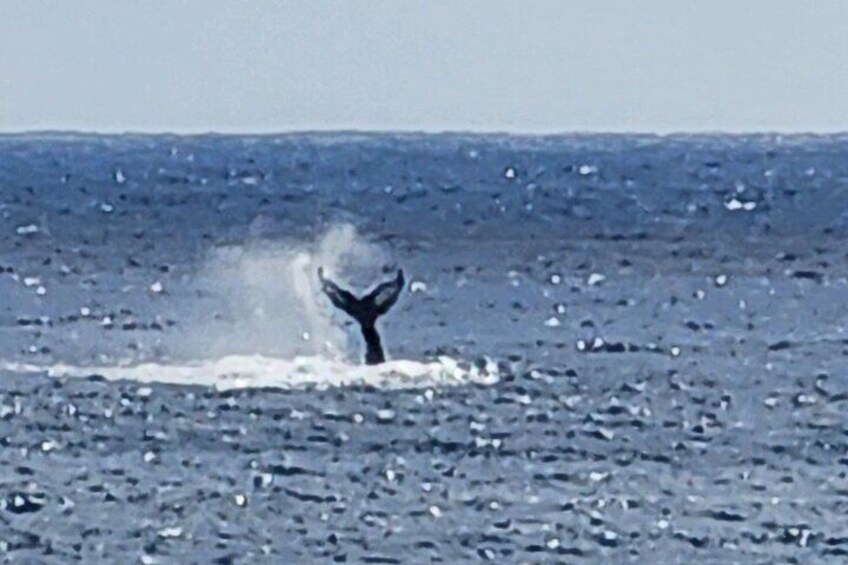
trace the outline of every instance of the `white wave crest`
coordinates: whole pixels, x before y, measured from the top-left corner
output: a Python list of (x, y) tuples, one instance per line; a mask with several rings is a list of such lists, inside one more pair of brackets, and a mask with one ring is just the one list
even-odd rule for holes
[(130, 365), (90, 366), (77, 366), (65, 364), (41, 365), (13, 362), (0, 362), (0, 369), (20, 373), (39, 373), (54, 377), (85, 377), (98, 374), (109, 380), (132, 380), (146, 383), (155, 382), (186, 385), (206, 385), (221, 390), (248, 388), (278, 388), (287, 389), (314, 386), (321, 388), (346, 386), (362, 384), (385, 388), (427, 388), (475, 383), (492, 384), (498, 381), (498, 369), (495, 363), (488, 360), (477, 364), (462, 362), (443, 356), (432, 362), (421, 362), (409, 360), (393, 360), (377, 366), (355, 365), (318, 356), (284, 359), (254, 355), (233, 355), (216, 359), (174, 364), (152, 362)]

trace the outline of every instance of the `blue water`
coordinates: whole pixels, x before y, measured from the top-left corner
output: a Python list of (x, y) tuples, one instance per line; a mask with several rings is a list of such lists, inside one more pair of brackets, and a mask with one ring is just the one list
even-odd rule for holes
[[(210, 199), (236, 189), (255, 201), (254, 213), (264, 205), (274, 209), (282, 202), (301, 203), (319, 218), (350, 213), (386, 233), (414, 230), (426, 235), (498, 237), (518, 233), (536, 237), (586, 235), (667, 237), (686, 232), (735, 237), (742, 235), (789, 235), (842, 232), (848, 225), (844, 212), (848, 207), (848, 136), (674, 136), (590, 135), (551, 137), (474, 136), (470, 135), (304, 134), (277, 136), (104, 136), (47, 134), (0, 136), (0, 185), (10, 205), (17, 198), (34, 198), (48, 211), (56, 200), (64, 205), (79, 198), (130, 198), (139, 191), (168, 203), (191, 197)], [(117, 169), (127, 180), (122, 186), (115, 183)]]
[[(161, 562), (327, 562), (549, 562), (624, 563), (839, 562), (848, 552), (844, 515), (848, 334), (845, 324), (848, 137), (612, 136), (523, 137), (323, 134), (257, 137), (28, 135), (0, 137), (0, 433), (6, 449), (0, 450), (0, 543), (23, 561), (125, 562), (152, 555)], [(497, 382), (407, 390), (349, 385), (337, 365), (317, 364), (308, 376), (313, 384), (328, 370), (338, 387), (219, 392), (157, 381), (208, 383), (200, 373), (220, 367), (232, 378), (253, 362), (274, 378), (303, 334), (292, 301), (277, 300), (288, 251), (318, 247), (329, 226), (352, 225), (361, 237), (386, 252), (367, 277), (344, 271), (342, 283), (361, 290), (402, 265), (412, 283), (380, 325), (390, 358), (420, 362), (446, 355), (468, 364), (491, 360), (499, 369)], [(118, 380), (46, 378), (47, 368), (98, 368)], [(240, 255), (262, 259), (252, 275), (239, 259), (222, 271), (218, 259)], [(185, 370), (185, 356), (204, 361), (188, 380), (168, 377)], [(358, 343), (357, 329), (339, 316), (332, 325)], [(259, 319), (240, 299), (261, 297)], [(148, 363), (124, 374), (123, 362)]]

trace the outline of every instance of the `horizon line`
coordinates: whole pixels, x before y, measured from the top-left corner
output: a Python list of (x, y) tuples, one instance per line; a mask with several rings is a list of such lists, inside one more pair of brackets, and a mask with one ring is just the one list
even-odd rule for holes
[(448, 129), (415, 129), (391, 128), (385, 129), (329, 128), (265, 130), (207, 129), (186, 128), (181, 130), (148, 128), (134, 129), (90, 129), (58, 128), (6, 129), (0, 128), (0, 136), (164, 136), (187, 137), (213, 136), (254, 137), (339, 135), (386, 136), (437, 136), (522, 137), (615, 136), (657, 137), (704, 136), (766, 136), (819, 137), (848, 135), (848, 129), (821, 130), (737, 129), (688, 129), (657, 131), (646, 130), (582, 129), (555, 131)]

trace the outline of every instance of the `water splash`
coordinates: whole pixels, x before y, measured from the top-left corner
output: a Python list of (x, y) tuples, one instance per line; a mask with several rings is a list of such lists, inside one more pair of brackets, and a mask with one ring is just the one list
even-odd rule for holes
[(110, 380), (131, 380), (146, 383), (154, 382), (184, 385), (206, 385), (221, 390), (251, 388), (278, 388), (287, 389), (314, 386), (321, 388), (338, 387), (365, 384), (382, 388), (419, 388), (453, 386), (473, 383), (493, 384), (499, 380), (498, 365), (488, 359), (476, 364), (460, 362), (445, 356), (431, 362), (420, 362), (408, 360), (396, 360), (375, 366), (355, 365), (322, 357), (296, 357), (292, 359), (282, 359), (257, 355), (234, 355), (212, 360), (205, 360), (179, 364), (145, 363), (133, 365), (79, 366), (65, 364), (43, 365), (0, 361), (0, 370), (18, 373), (35, 373), (55, 377), (83, 377), (98, 375)]
[(289, 359), (299, 356), (325, 356), (332, 360), (352, 360), (358, 357), (358, 347), (352, 345), (322, 293), (316, 274), (319, 265), (329, 274), (338, 274), (348, 279), (361, 275), (374, 276), (387, 257), (379, 247), (360, 236), (352, 225), (338, 225), (330, 228), (316, 243), (290, 242), (258, 242), (247, 246), (221, 248), (214, 251), (199, 274), (199, 284), (209, 299), (202, 307), (193, 303), (184, 305), (185, 328), (171, 346), (172, 351), (180, 358), (217, 358), (229, 355), (265, 355)]
[(472, 364), (443, 356), (428, 362), (396, 360), (372, 367), (359, 364), (358, 347), (349, 347), (346, 334), (321, 290), (316, 270), (321, 265), (329, 276), (338, 276), (357, 284), (378, 279), (386, 257), (381, 249), (358, 235), (352, 225), (332, 226), (316, 243), (288, 242), (263, 242), (241, 247), (216, 249), (198, 275), (199, 297), (178, 305), (182, 323), (169, 334), (172, 355), (151, 361), (128, 359), (120, 362), (83, 365), (61, 363), (44, 365), (0, 360), (0, 370), (22, 373), (34, 373), (57, 377), (85, 377), (97, 374), (107, 379), (211, 386), (218, 389), (259, 388), (337, 387), (364, 384), (385, 388), (439, 387), (475, 383), (491, 384), (498, 380), (498, 365), (488, 360)]

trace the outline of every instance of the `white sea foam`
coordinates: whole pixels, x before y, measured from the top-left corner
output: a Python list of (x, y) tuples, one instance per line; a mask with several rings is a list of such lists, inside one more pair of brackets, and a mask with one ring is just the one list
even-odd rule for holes
[(131, 380), (146, 383), (154, 382), (187, 385), (206, 385), (221, 390), (249, 388), (300, 388), (309, 386), (336, 387), (364, 384), (385, 388), (420, 388), (450, 386), (474, 383), (492, 384), (498, 381), (498, 366), (491, 361), (475, 364), (462, 362), (443, 356), (432, 362), (421, 362), (409, 360), (393, 360), (377, 366), (355, 365), (323, 357), (313, 356), (284, 359), (254, 355), (233, 355), (216, 359), (174, 364), (151, 362), (131, 365), (79, 366), (64, 364), (43, 365), (14, 362), (0, 362), (0, 370), (21, 373), (36, 373), (56, 377), (83, 377), (99, 375), (109, 380)]

